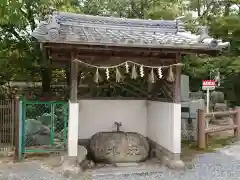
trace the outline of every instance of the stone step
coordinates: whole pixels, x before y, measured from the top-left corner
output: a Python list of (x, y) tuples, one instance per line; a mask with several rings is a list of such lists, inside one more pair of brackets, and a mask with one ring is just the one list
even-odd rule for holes
[(154, 164), (155, 165), (143, 165), (135, 167), (131, 166), (121, 167), (106, 167), (94, 169), (88, 170), (87, 169), (86, 173), (91, 173), (93, 177), (94, 176), (111, 175), (132, 174), (145, 173), (149, 173), (162, 172), (163, 167), (162, 165), (158, 165)]

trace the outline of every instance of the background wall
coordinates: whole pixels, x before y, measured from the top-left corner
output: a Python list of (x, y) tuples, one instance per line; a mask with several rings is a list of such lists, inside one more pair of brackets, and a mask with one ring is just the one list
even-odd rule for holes
[(88, 139), (97, 132), (110, 131), (116, 130), (116, 125), (113, 124), (116, 122), (121, 122), (123, 126), (119, 129), (126, 132), (137, 132), (146, 137), (147, 115), (147, 101), (143, 100), (79, 100), (79, 139)]
[[(199, 99), (197, 100), (190, 100), (186, 102), (181, 102), (181, 106), (184, 107), (189, 107), (190, 111), (190, 117), (195, 121), (196, 121), (197, 115), (197, 110), (200, 109), (205, 109), (205, 103), (204, 99)], [(189, 118), (189, 113), (183, 112), (182, 114), (182, 118), (187, 118), (185, 119)]]
[(190, 88), (189, 87), (189, 76), (185, 75), (182, 74), (181, 77), (181, 82), (180, 80), (181, 84), (181, 101), (188, 101), (189, 99)]

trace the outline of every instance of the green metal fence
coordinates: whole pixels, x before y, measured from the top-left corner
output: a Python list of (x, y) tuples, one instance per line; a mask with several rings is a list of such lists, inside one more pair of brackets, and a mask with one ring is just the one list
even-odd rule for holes
[(45, 102), (41, 101), (35, 101), (21, 100), (20, 103), (20, 112), (19, 117), (20, 115), (19, 146), (20, 144), (19, 153), (19, 158), (22, 159), (22, 154), (30, 152), (42, 153), (49, 152), (56, 152), (61, 151), (66, 149), (67, 142), (68, 108), (68, 102), (52, 101)]

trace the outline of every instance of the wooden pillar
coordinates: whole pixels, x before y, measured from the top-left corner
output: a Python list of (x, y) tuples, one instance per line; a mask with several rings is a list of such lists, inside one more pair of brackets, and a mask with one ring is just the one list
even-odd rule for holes
[(71, 71), (70, 69), (71, 73), (71, 84), (70, 99), (71, 102), (77, 102), (78, 81), (78, 63), (72, 60), (71, 61), (71, 69), (70, 67)]
[(72, 54), (71, 61), (71, 89), (70, 93), (69, 110), (68, 132), (68, 156), (72, 157), (76, 157), (78, 152), (78, 139), (79, 113), (79, 105), (77, 97), (78, 83), (77, 78), (78, 80), (78, 63), (74, 61), (74, 57)]
[(234, 128), (234, 135), (239, 141), (240, 137), (240, 107), (236, 107), (235, 112), (236, 110), (236, 113), (234, 119), (234, 124), (238, 126), (235, 130)]
[[(180, 90), (181, 82), (181, 66), (175, 66), (175, 82), (174, 87), (174, 91), (173, 95), (174, 93), (173, 102), (176, 103), (180, 103), (181, 89)], [(176, 56), (176, 63), (180, 63), (181, 58), (181, 54), (179, 53), (177, 53)]]
[(206, 148), (206, 142), (205, 127), (206, 127), (205, 124), (206, 124), (204, 110), (200, 109), (198, 109), (197, 114), (198, 130), (197, 140), (198, 146), (199, 148), (204, 149)]

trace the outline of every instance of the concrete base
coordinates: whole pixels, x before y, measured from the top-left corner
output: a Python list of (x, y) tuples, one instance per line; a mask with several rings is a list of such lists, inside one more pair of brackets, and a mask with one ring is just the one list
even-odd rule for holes
[(136, 167), (140, 165), (139, 163), (116, 163), (116, 166), (119, 167)]
[(62, 172), (65, 177), (77, 177), (82, 173), (82, 169), (78, 163), (77, 161), (77, 157), (62, 156), (62, 164), (61, 166)]
[(185, 168), (185, 164), (184, 163), (180, 158), (180, 153), (173, 153), (156, 143), (148, 138), (146, 139), (148, 140), (150, 147), (150, 157), (155, 157), (160, 160), (162, 164), (172, 169), (183, 169)]

